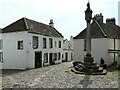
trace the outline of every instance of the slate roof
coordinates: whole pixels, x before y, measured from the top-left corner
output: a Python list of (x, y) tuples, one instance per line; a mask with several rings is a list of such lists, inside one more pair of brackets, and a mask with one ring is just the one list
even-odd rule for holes
[[(96, 20), (92, 22), (91, 27), (91, 38), (115, 38), (118, 39), (116, 38), (120, 39), (120, 27), (116, 25), (108, 24), (100, 22), (97, 22)], [(86, 28), (75, 37), (73, 38), (76, 39), (84, 39), (86, 36)]]
[(34, 33), (46, 36), (61, 37), (63, 37), (61, 33), (60, 33), (54, 28), (50, 26), (36, 21), (25, 18), (22, 18), (13, 23), (9, 25), (2, 29), (3, 33), (15, 32), (28, 31), (30, 33)]

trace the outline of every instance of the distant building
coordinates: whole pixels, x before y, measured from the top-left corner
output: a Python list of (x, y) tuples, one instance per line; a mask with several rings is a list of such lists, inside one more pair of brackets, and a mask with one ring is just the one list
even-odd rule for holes
[[(108, 65), (112, 63), (112, 62), (116, 62), (118, 59), (118, 53), (120, 50), (120, 27), (116, 25), (115, 18), (107, 19), (106, 18), (106, 23), (103, 23), (103, 16), (102, 14), (98, 14), (94, 16), (93, 21), (91, 25), (91, 52), (93, 56), (96, 63), (100, 63), (100, 59), (102, 58), (104, 59), (106, 64)], [(79, 61), (79, 60), (83, 61), (84, 59), (84, 55), (86, 55), (86, 28), (75, 37), (74, 38), (74, 55), (75, 53), (74, 59), (75, 61)]]
[(118, 24), (120, 27), (120, 0), (118, 3)]
[(50, 65), (63, 62), (62, 61), (63, 45), (63, 38), (62, 34), (57, 31), (54, 27), (53, 19), (52, 21), (51, 19), (49, 25), (44, 24), (36, 21), (25, 18), (22, 18), (2, 29), (2, 39), (4, 39), (0, 42), (3, 42), (3, 51), (0, 51), (0, 53), (3, 52), (3, 56), (2, 67), (4, 69), (22, 69), (33, 68), (42, 67), (46, 65)]
[(70, 40), (69, 42), (66, 38), (63, 42), (63, 57), (62, 55), (63, 59), (63, 63), (65, 61), (72, 61), (73, 60), (74, 52), (74, 48), (73, 37), (71, 35)]
[(0, 68), (2, 68), (3, 56), (3, 46), (2, 33), (2, 29), (0, 29)]

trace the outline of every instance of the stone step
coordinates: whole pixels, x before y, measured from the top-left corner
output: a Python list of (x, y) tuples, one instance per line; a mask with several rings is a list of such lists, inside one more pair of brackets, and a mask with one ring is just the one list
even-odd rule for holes
[(98, 72), (103, 72), (103, 68), (101, 67), (99, 67), (97, 71)]
[(73, 68), (73, 69), (70, 70), (76, 74), (80, 74), (91, 75), (106, 75), (107, 73), (107, 72), (104, 68), (102, 72), (90, 72), (92, 73), (78, 71)]

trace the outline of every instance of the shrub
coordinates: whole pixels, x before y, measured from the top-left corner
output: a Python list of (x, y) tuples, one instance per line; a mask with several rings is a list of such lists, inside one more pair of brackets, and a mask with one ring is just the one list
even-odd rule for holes
[(98, 69), (98, 65), (96, 64), (95, 64), (91, 66), (93, 70), (94, 69)]
[(102, 58), (101, 57), (100, 64), (104, 64), (104, 59)]

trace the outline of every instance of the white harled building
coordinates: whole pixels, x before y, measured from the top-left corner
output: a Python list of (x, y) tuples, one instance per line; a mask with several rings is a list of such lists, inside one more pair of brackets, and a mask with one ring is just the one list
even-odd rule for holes
[(62, 59), (63, 57), (63, 62), (72, 61), (74, 56), (74, 46), (73, 37), (71, 35), (69, 42), (66, 38), (63, 42), (63, 54)]
[(57, 31), (54, 27), (53, 19), (52, 21), (51, 19), (49, 25), (44, 24), (30, 19), (24, 18), (22, 18), (18, 20), (2, 29), (2, 38), (3, 48), (2, 52), (0, 49), (0, 54), (1, 52), (3, 53), (2, 57), (3, 59), (1, 63), (2, 63), (2, 68), (5, 69), (24, 69), (42, 67), (48, 65), (50, 65), (60, 63), (62, 62), (63, 46), (63, 38), (62, 34)]
[[(91, 52), (94, 58), (94, 60), (96, 63), (100, 63), (101, 58), (104, 59), (105, 63), (106, 64), (108, 65), (112, 63), (117, 62), (119, 58), (118, 57), (118, 52), (120, 52), (120, 28), (117, 24), (116, 26), (116, 22), (115, 18), (106, 19), (106, 23), (103, 23), (103, 16), (100, 12), (100, 14), (95, 15), (93, 19), (93, 22), (91, 24)], [(85, 54), (86, 56), (86, 27), (84, 30), (80, 32), (77, 36), (74, 37), (74, 60), (77, 61), (81, 60), (82, 62), (84, 59)]]

